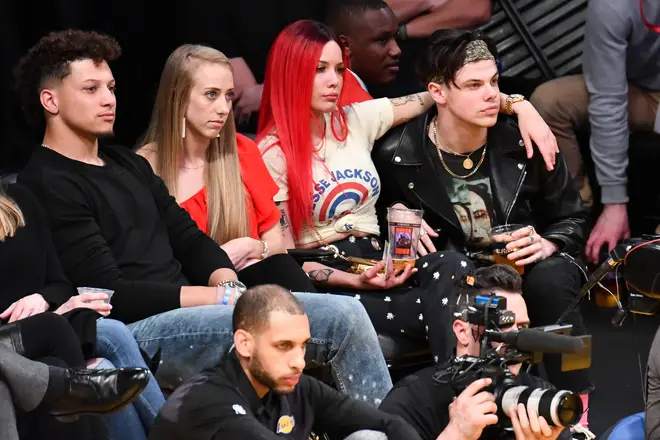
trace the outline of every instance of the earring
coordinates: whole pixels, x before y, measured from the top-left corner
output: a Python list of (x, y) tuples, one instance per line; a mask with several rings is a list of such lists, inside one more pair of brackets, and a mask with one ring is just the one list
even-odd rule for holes
[(182, 138), (185, 138), (186, 130), (186, 120), (185, 116), (182, 120)]

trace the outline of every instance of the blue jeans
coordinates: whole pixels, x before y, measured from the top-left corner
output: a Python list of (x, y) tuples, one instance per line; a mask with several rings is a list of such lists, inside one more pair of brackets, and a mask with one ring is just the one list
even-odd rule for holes
[[(306, 359), (309, 365), (330, 365), (335, 382), (340, 391), (377, 407), (393, 385), (379, 345), (376, 333), (362, 304), (352, 297), (310, 293), (296, 293), (296, 297), (300, 300), (310, 321), (311, 339), (308, 345)], [(128, 325), (141, 348), (151, 356), (161, 347), (161, 363), (157, 371), (157, 378), (162, 387), (174, 389), (183, 382), (203, 369), (217, 365), (233, 344), (232, 319), (233, 307), (216, 305), (175, 309)]]
[[(164, 404), (165, 400), (156, 380), (152, 376), (147, 386), (132, 404), (114, 414), (107, 416), (107, 422), (114, 438), (118, 440), (146, 439), (148, 430), (153, 424), (160, 408)], [(140, 353), (138, 345), (129, 329), (122, 322), (111, 319), (100, 319), (97, 323), (97, 339), (96, 356), (106, 358), (97, 368), (147, 367)]]

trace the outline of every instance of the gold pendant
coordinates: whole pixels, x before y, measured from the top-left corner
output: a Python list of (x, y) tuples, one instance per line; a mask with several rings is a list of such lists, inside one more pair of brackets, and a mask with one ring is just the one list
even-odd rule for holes
[(463, 167), (467, 170), (469, 170), (473, 168), (474, 164), (472, 160), (468, 157), (464, 160), (463, 165)]

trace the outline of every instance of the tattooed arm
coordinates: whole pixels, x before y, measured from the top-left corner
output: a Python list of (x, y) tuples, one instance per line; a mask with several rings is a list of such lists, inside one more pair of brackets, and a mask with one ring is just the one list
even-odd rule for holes
[[(346, 288), (353, 290), (382, 289), (392, 287), (395, 285), (392, 280), (381, 280), (381, 276), (369, 277), (367, 273), (360, 275), (352, 274), (344, 271), (332, 268), (317, 262), (304, 262), (303, 269), (307, 274), (313, 284), (320, 286), (332, 286)], [(286, 249), (295, 249), (295, 243), (289, 226), (287, 202), (279, 202), (277, 204), (282, 214), (280, 224)], [(405, 279), (404, 275), (400, 275), (397, 279), (402, 283)]]
[(396, 98), (389, 99), (393, 107), (393, 127), (404, 123), (422, 114), (432, 107), (434, 102), (429, 92), (423, 92)]
[[(422, 93), (413, 94), (401, 97), (389, 99), (393, 107), (393, 111), (394, 119), (393, 126), (397, 126), (417, 117), (430, 109), (434, 102), (429, 92), (420, 92)], [(519, 114), (523, 112), (534, 112), (534, 109), (530, 110), (523, 105), (529, 105), (525, 100), (521, 103), (517, 103), (512, 106), (514, 113)], [(506, 98), (509, 96), (500, 92), (500, 113), (506, 113)]]

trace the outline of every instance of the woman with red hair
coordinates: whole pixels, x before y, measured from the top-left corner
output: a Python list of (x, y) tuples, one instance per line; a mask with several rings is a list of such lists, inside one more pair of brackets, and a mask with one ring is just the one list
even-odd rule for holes
[[(433, 100), (427, 92), (392, 99), (384, 98), (358, 103), (342, 108), (338, 107), (348, 60), (345, 49), (326, 25), (310, 20), (301, 20), (290, 25), (279, 34), (270, 51), (264, 85), (257, 140), (265, 162), (279, 189), (275, 197), (282, 213), (281, 224), (287, 248), (317, 248), (331, 246), (340, 255), (381, 260), (383, 246), (375, 206), (381, 187), (381, 181), (370, 155), (374, 142), (392, 127), (419, 116), (431, 107)], [(311, 280), (326, 291), (349, 292), (363, 302), (378, 332), (393, 334), (405, 334), (422, 340), (428, 337), (433, 355), (440, 360), (451, 354), (454, 334), (438, 321), (451, 322), (450, 316), (425, 316), (425, 305), (443, 301), (443, 292), (437, 292), (428, 280), (437, 275), (432, 269), (442, 255), (431, 253), (417, 261), (415, 269), (409, 266), (403, 271), (392, 271), (383, 276), (377, 275), (384, 268), (384, 261), (360, 274), (345, 272), (346, 264), (332, 267), (315, 262), (306, 262), (303, 267)], [(550, 129), (538, 123), (538, 115), (534, 113), (535, 134), (531, 138), (543, 138)], [(426, 270), (411, 278), (420, 267)]]

